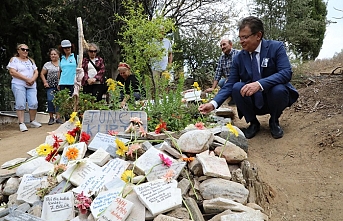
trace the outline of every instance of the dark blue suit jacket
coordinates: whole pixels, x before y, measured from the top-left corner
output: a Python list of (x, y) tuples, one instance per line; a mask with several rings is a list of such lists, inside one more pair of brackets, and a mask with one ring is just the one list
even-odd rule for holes
[[(283, 43), (278, 41), (268, 40), (262, 39), (261, 49), (260, 54), (260, 68), (261, 78), (259, 81), (265, 91), (267, 91), (274, 86), (278, 84), (283, 84), (290, 89), (290, 97), (289, 106), (294, 103), (297, 99), (299, 95), (295, 88), (289, 83), (291, 79), (292, 75), (292, 71), (290, 63)], [(252, 83), (251, 57), (248, 51), (242, 50), (233, 58), (232, 65), (230, 69), (230, 75), (227, 81), (217, 94), (214, 99), (219, 107), (232, 93), (232, 88), (235, 83), (241, 81), (247, 83)], [(265, 64), (261, 65), (264, 60)]]

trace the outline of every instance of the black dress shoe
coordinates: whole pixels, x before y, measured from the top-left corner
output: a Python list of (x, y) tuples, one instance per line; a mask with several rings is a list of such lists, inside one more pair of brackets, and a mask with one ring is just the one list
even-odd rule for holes
[(269, 125), (271, 134), (273, 138), (278, 139), (283, 137), (283, 131), (281, 127), (280, 127), (278, 123), (273, 122), (272, 124), (270, 121)]
[(257, 133), (260, 129), (260, 124), (257, 120), (257, 122), (251, 123), (250, 124), (248, 128), (247, 128), (243, 131), (246, 138), (249, 139), (253, 138)]

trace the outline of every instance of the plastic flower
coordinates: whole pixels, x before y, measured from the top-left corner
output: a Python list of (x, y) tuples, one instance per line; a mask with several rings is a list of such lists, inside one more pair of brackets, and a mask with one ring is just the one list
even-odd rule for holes
[(166, 157), (161, 153), (160, 152), (159, 156), (162, 161), (163, 165), (168, 166), (166, 167), (170, 167), (172, 164), (172, 160), (170, 158)]
[(70, 114), (70, 117), (69, 122), (74, 122), (74, 121), (77, 116), (77, 112), (72, 112), (74, 113)]
[(53, 148), (59, 148), (61, 142), (62, 142), (64, 141), (57, 136), (56, 135), (52, 135), (53, 139), (54, 139)]
[(53, 147), (50, 145), (46, 143), (44, 143), (40, 145), (36, 148), (36, 152), (37, 152), (39, 156), (47, 156), (49, 154), (53, 151)]
[(66, 158), (67, 156), (68, 160), (76, 160), (79, 154), (79, 150), (75, 147), (69, 147), (66, 153)]
[(156, 134), (159, 134), (165, 130), (167, 130), (166, 123), (166, 122), (161, 121), (161, 123), (156, 126), (155, 131)]
[(136, 143), (137, 144), (133, 144), (129, 146), (128, 151), (126, 154), (126, 155), (130, 155), (132, 157), (133, 152), (136, 151), (142, 147), (140, 145)]
[(118, 131), (110, 130), (109, 129), (108, 134), (112, 136), (116, 136), (119, 132)]
[(66, 172), (67, 166), (63, 164), (58, 164), (60, 165), (54, 165), (54, 168), (53, 175), (57, 176), (59, 174), (63, 173), (65, 170)]
[(58, 149), (55, 149), (49, 153), (46, 157), (45, 160), (48, 162), (52, 161), (52, 162), (56, 160), (56, 156), (57, 152)]
[(127, 183), (132, 181), (135, 175), (133, 172), (133, 170), (125, 170), (121, 176), (121, 179), (125, 182)]
[(126, 154), (124, 153), (128, 151), (128, 147), (124, 145), (126, 144), (125, 143), (117, 138), (116, 138), (115, 142), (117, 145), (117, 149), (116, 154), (120, 156), (124, 156)]
[(141, 125), (139, 128), (139, 132), (141, 135), (141, 137), (146, 137), (147, 133), (144, 129), (145, 128)]
[(163, 179), (169, 183), (170, 183), (173, 178), (175, 174), (174, 170), (168, 170), (165, 175), (162, 176)]
[(66, 134), (65, 136), (68, 143), (69, 144), (73, 144), (75, 141), (75, 137), (69, 134)]
[(76, 206), (78, 207), (80, 212), (82, 213), (80, 214), (86, 214), (88, 209), (90, 208), (92, 201), (92, 199), (88, 197), (83, 195), (83, 190), (79, 195), (78, 193), (76, 197), (77, 201)]
[(201, 122), (197, 122), (195, 125), (196, 128), (200, 130), (201, 130), (205, 129), (204, 124)]
[(232, 134), (233, 133), (237, 138), (238, 136), (238, 132), (229, 122), (226, 126), (229, 130)]

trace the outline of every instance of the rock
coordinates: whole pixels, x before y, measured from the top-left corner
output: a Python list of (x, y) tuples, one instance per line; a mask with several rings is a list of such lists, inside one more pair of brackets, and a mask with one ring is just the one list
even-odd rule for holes
[(226, 146), (220, 146), (214, 149), (215, 153), (219, 156), (221, 153), (221, 156), (225, 158), (227, 163), (232, 164), (234, 164), (242, 162), (242, 161), (247, 159), (247, 153), (242, 149), (234, 144), (230, 142), (228, 142), (227, 141)]
[(8, 196), (13, 194), (17, 192), (19, 187), (20, 181), (19, 182), (19, 178), (16, 177), (12, 177), (8, 179), (3, 190), (3, 194)]
[(181, 148), (182, 152), (191, 153), (200, 153), (204, 151), (209, 149), (209, 145), (213, 142), (214, 136), (210, 131), (206, 130), (193, 130), (181, 135), (177, 143), (180, 148)]

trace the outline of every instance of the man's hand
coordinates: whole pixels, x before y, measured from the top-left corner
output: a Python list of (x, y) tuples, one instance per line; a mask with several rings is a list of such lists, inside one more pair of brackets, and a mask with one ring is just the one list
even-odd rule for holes
[(207, 93), (209, 93), (213, 91), (215, 89), (213, 88), (208, 88), (204, 91)]
[(207, 104), (203, 104), (199, 106), (198, 110), (199, 110), (201, 114), (206, 114), (212, 111), (213, 109), (214, 111), (214, 107), (213, 104), (209, 103), (205, 103)]
[(243, 97), (246, 96), (251, 96), (261, 89), (259, 83), (257, 82), (254, 82), (247, 84), (243, 86), (240, 92)]

